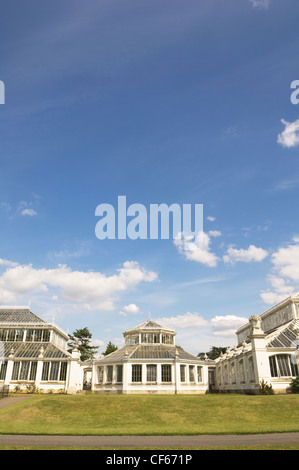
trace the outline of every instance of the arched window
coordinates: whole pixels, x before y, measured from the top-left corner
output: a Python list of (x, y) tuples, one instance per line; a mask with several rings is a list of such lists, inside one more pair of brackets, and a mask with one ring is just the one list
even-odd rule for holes
[(255, 378), (255, 374), (254, 367), (253, 359), (251, 356), (248, 361), (249, 367), (249, 372), (250, 382), (254, 382)]
[(282, 354), (269, 357), (271, 376), (274, 377), (289, 377), (294, 376), (294, 377), (299, 375), (298, 369), (298, 365), (296, 362), (295, 356), (288, 354)]

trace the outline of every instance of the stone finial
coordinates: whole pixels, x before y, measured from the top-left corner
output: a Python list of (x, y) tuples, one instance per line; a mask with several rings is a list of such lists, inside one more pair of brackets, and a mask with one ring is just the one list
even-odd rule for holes
[(251, 325), (252, 330), (252, 334), (259, 333), (263, 333), (263, 331), (261, 327), (261, 319), (258, 315), (254, 315), (249, 318), (249, 321)]
[(71, 355), (72, 353), (72, 358), (76, 359), (80, 359), (81, 355), (80, 351), (79, 350), (79, 343), (75, 342), (73, 346), (73, 349)]

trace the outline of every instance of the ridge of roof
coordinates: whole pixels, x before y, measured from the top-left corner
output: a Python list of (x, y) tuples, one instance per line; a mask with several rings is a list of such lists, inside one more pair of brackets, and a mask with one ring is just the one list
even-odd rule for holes
[(131, 332), (141, 330), (164, 330), (173, 333), (175, 333), (175, 330), (168, 328), (165, 327), (156, 322), (149, 318), (149, 319), (142, 323), (132, 328), (125, 330), (124, 335)]

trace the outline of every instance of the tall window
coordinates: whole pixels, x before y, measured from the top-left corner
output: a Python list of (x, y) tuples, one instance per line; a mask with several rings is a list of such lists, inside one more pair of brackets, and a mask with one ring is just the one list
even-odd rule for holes
[(186, 366), (184, 365), (180, 365), (180, 381), (184, 383), (185, 381), (186, 383)]
[(50, 330), (43, 330), (43, 334), (42, 339), (43, 342), (49, 342), (50, 340)]
[(299, 375), (298, 364), (294, 360), (293, 356), (286, 354), (280, 354), (282, 355), (277, 355), (269, 357), (270, 369), (272, 377), (288, 377), (295, 376)]
[(98, 383), (103, 383), (104, 377), (104, 368), (103, 366), (99, 366), (98, 369)]
[(189, 381), (191, 382), (195, 382), (195, 367), (190, 365), (189, 368)]
[(52, 362), (51, 365), (49, 380), (52, 381), (56, 381), (58, 380), (59, 364), (60, 366), (59, 362)]
[(14, 329), (10, 329), (8, 330), (7, 341), (14, 341), (15, 337), (15, 331)]
[(19, 376), (19, 380), (27, 380), (29, 371), (30, 363), (29, 361), (22, 361), (21, 364), (21, 368)]
[(43, 367), (41, 380), (44, 381), (48, 381), (49, 370), (50, 366), (50, 361), (49, 363), (48, 361), (43, 363)]
[(41, 380), (44, 381), (65, 381), (66, 379), (67, 367), (67, 363), (65, 362), (54, 361), (52, 362), (47, 361), (43, 363), (43, 367)]
[(165, 364), (164, 363), (161, 367), (161, 381), (164, 382), (170, 382), (172, 381), (171, 374), (171, 365)]
[(5, 329), (0, 329), (0, 341), (6, 341), (7, 335), (7, 331), (9, 330)]
[(123, 365), (118, 365), (116, 366), (117, 376), (117, 383), (122, 383), (123, 381)]
[(36, 361), (30, 362), (32, 361), (16, 361), (18, 362), (14, 362), (12, 374), (12, 380), (16, 381), (18, 380), (22, 381), (26, 381), (28, 380), (33, 381), (36, 379), (37, 363)]
[(12, 380), (18, 380), (20, 366), (20, 362), (18, 361), (19, 362), (14, 362), (13, 367), (12, 376)]
[(66, 381), (67, 369), (67, 362), (61, 362), (60, 373), (59, 380), (62, 381)]
[(7, 361), (0, 363), (0, 380), (3, 380), (4, 381), (6, 376), (7, 366)]
[(21, 329), (0, 329), (0, 341), (23, 341), (24, 333), (25, 330)]
[(236, 377), (235, 362), (232, 362), (231, 365), (231, 379), (232, 383), (236, 383)]
[(168, 334), (163, 334), (161, 335), (162, 337), (162, 343), (167, 344), (173, 344), (173, 336)]
[(139, 335), (127, 335), (126, 338), (126, 344), (131, 345), (138, 344), (139, 342)]
[(107, 375), (106, 382), (111, 383), (112, 383), (113, 375), (113, 366), (111, 365), (112, 366), (107, 366)]
[(142, 365), (136, 364), (134, 365), (132, 365), (132, 382), (142, 382)]
[(244, 383), (245, 381), (245, 376), (244, 363), (243, 359), (239, 361), (239, 379), (240, 383)]
[(16, 329), (15, 332), (15, 341), (23, 341), (24, 335), (24, 330), (22, 329)]
[(35, 381), (36, 377), (37, 369), (37, 362), (35, 361), (33, 362), (31, 362), (31, 366), (30, 371), (29, 380), (34, 381)]
[(228, 367), (226, 363), (224, 366), (224, 383), (227, 384), (228, 382)]
[(147, 367), (147, 382), (156, 382), (157, 380), (157, 366), (154, 364), (148, 364)]
[(254, 366), (253, 359), (254, 358), (250, 357), (248, 362), (249, 364), (249, 373), (250, 381), (253, 382), (254, 382), (255, 378)]
[(202, 366), (197, 366), (197, 380), (198, 382), (202, 382), (203, 381), (202, 374)]

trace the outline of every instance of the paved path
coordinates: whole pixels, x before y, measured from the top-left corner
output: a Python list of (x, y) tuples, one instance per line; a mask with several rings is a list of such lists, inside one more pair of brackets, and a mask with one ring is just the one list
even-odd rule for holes
[(276, 433), (272, 434), (236, 435), (213, 435), (191, 436), (56, 436), (50, 435), (46, 436), (20, 435), (0, 435), (0, 445), (40, 446), (44, 448), (49, 447), (79, 447), (110, 448), (115, 449), (123, 447), (134, 448), (146, 448), (150, 449), (155, 448), (176, 449), (183, 448), (206, 447), (262, 445), (279, 445), (284, 446), (290, 444), (299, 444), (299, 433)]
[(0, 399), (0, 409), (4, 408), (8, 406), (12, 405), (24, 400), (25, 400), (32, 397), (28, 396), (23, 396), (25, 397), (20, 396), (16, 397), (11, 397), (5, 397)]

